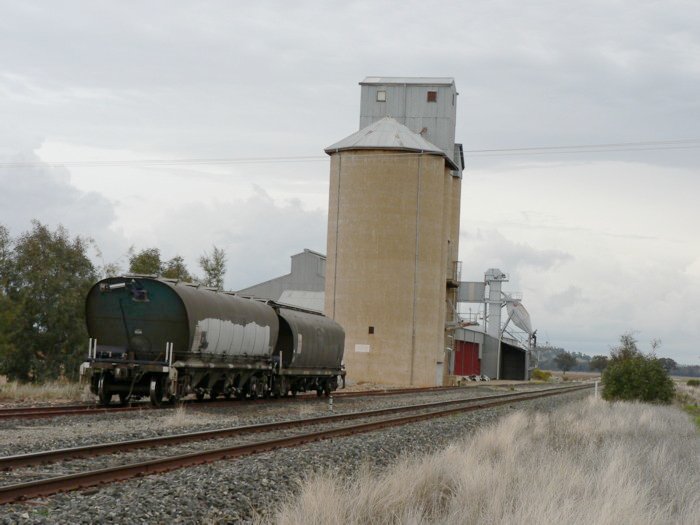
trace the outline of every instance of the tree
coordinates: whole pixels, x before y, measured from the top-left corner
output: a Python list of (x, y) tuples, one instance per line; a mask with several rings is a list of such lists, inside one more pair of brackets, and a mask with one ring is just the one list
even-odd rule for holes
[[(15, 322), (15, 314), (16, 310), (15, 305), (10, 299), (8, 295), (8, 290), (13, 263), (12, 258), (12, 242), (8, 230), (4, 225), (0, 225), (0, 356), (1, 360), (5, 360), (7, 356), (16, 354), (16, 350), (13, 343), (12, 332)], [(0, 364), (0, 370), (4, 367)]]
[(659, 358), (658, 360), (661, 365), (666, 371), (668, 373), (669, 373), (677, 368), (677, 364), (673, 359), (669, 358)]
[(133, 253), (133, 247), (129, 259), (129, 272), (131, 273), (149, 275), (158, 275), (161, 273), (162, 267), (160, 252), (159, 248), (151, 248), (145, 249), (136, 254)]
[(631, 332), (628, 332), (620, 336), (620, 344), (616, 347), (611, 348), (611, 360), (614, 362), (622, 361), (642, 355), (637, 346), (637, 341), (633, 336)]
[(8, 267), (3, 278), (4, 284), (3, 301), (10, 304), (11, 330), (6, 329), (8, 325), (7, 312), (0, 321), (5, 327), (4, 331), (6, 342), (1, 348), (0, 372), (19, 380), (41, 380), (58, 378), (64, 370), (67, 376), (75, 378), (87, 338), (84, 317), (84, 302), (87, 292), (96, 279), (96, 271), (86, 254), (91, 241), (78, 237), (72, 238), (61, 225), (53, 232), (43, 224), (33, 220), (31, 231), (25, 233), (15, 240)]
[(224, 277), (226, 270), (226, 256), (224, 250), (214, 246), (210, 255), (206, 253), (200, 257), (199, 262), (200, 266), (204, 272), (204, 277), (202, 281), (206, 286), (215, 287), (222, 290)]
[(563, 371), (564, 375), (577, 364), (576, 357), (572, 354), (566, 351), (562, 351), (556, 356), (555, 361), (556, 365), (559, 369)]
[(120, 266), (116, 261), (111, 263), (107, 263), (103, 265), (100, 272), (104, 278), (113, 277), (119, 276), (122, 272)]
[(603, 355), (596, 355), (590, 360), (589, 365), (590, 370), (596, 370), (601, 373), (608, 365), (609, 361), (608, 357)]
[(177, 255), (162, 265), (162, 276), (167, 278), (180, 280), (190, 282), (194, 280), (189, 273), (184, 262), (184, 260), (181, 256)]
[(176, 279), (184, 281), (193, 281), (194, 279), (187, 269), (182, 256), (177, 255), (165, 262), (161, 262), (161, 256), (159, 248), (148, 248), (134, 254), (133, 247), (130, 249), (129, 266), (129, 273), (152, 275), (159, 275), (171, 279)]
[(7, 284), (12, 264), (12, 241), (10, 237), (8, 229), (3, 225), (0, 224), (0, 291), (5, 292), (7, 288)]
[(603, 393), (603, 398), (607, 400), (616, 400), (670, 403), (674, 394), (674, 383), (658, 359), (647, 355), (639, 354), (622, 360), (613, 360), (605, 370), (602, 378), (604, 386)]

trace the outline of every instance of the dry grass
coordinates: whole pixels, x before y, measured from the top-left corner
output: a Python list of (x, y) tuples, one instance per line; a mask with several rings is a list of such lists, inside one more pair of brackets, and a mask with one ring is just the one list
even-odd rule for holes
[(678, 405), (692, 417), (697, 427), (700, 428), (700, 387), (689, 386), (686, 381), (675, 381), (675, 399)]
[(682, 401), (687, 403), (691, 403), (700, 404), (700, 387), (695, 387), (689, 386), (685, 381), (681, 382), (677, 381), (675, 383), (676, 394), (678, 398)]
[(24, 402), (57, 401), (85, 401), (95, 399), (89, 392), (89, 386), (77, 383), (63, 382), (49, 382), (41, 384), (33, 384), (31, 383), (23, 384), (12, 381), (0, 385), (0, 401)]
[[(211, 415), (188, 411), (185, 405), (181, 404), (162, 418), (161, 426), (165, 428), (188, 427), (199, 426), (207, 424), (220, 423), (221, 419)], [(228, 426), (235, 426), (238, 422), (238, 417), (227, 417), (225, 421)]]
[(405, 459), (385, 472), (374, 473), (366, 469), (350, 481), (331, 475), (318, 474), (302, 483), (301, 493), (290, 497), (273, 519), (278, 524), (421, 524), (425, 523), (476, 524), (562, 523), (571, 524), (696, 524), (700, 514), (700, 438), (685, 414), (673, 408), (638, 404), (610, 404), (592, 398), (558, 410), (550, 415), (519, 412), (441, 452), (421, 459)]
[(552, 373), (552, 377), (561, 379), (562, 381), (565, 376), (568, 381), (580, 381), (593, 380), (600, 379), (601, 375), (598, 371), (570, 371), (565, 374), (558, 370), (547, 370)]

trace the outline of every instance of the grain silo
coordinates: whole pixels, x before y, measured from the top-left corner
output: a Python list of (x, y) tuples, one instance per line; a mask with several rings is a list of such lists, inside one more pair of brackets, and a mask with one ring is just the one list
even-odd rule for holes
[(325, 149), (331, 157), (325, 312), (343, 325), (346, 331), (345, 361), (349, 380), (405, 385), (442, 385), (456, 319), (455, 292), (459, 279), (457, 262), (462, 158), (460, 145), (453, 144), (457, 93), (452, 79), (371, 78), (362, 81), (361, 130)]

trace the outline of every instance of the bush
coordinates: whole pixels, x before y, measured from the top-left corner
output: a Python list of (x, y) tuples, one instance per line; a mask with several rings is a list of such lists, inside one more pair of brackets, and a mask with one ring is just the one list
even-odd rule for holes
[(693, 387), (700, 387), (700, 380), (698, 379), (691, 379), (687, 381), (687, 385)]
[(542, 381), (546, 382), (549, 381), (552, 375), (551, 372), (547, 371), (543, 371), (537, 368), (536, 368), (532, 371), (531, 378), (533, 380)]
[(673, 382), (660, 362), (655, 358), (639, 354), (624, 359), (614, 360), (605, 370), (602, 377), (604, 385), (603, 398), (607, 400), (636, 400), (646, 402), (652, 402), (671, 403), (674, 393), (674, 386)]

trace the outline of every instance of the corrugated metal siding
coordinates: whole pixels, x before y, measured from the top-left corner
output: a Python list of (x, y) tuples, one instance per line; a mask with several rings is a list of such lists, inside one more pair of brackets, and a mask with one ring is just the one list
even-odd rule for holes
[(315, 292), (323, 292), (325, 288), (326, 257), (308, 249), (303, 252), (292, 256), (291, 273), (238, 291), (238, 293), (277, 301), (286, 290), (295, 290)]
[[(388, 115), (417, 134), (425, 127), (428, 131), (422, 135), (425, 139), (442, 149), (450, 159), (454, 160), (454, 153), (457, 93), (454, 84), (436, 83), (432, 84), (425, 82), (432, 79), (398, 79), (407, 81), (405, 85), (397, 83), (395, 78), (370, 77), (378, 81), (370, 84), (361, 83), (360, 130)], [(437, 91), (437, 102), (427, 102), (427, 91)], [(381, 90), (386, 91), (386, 102), (378, 102), (376, 93)], [(380, 82), (385, 79), (387, 83)]]
[(476, 343), (461, 341), (456, 341), (455, 347), (454, 364), (454, 375), (460, 375), (464, 376), (471, 375), (480, 375), (479, 345)]

